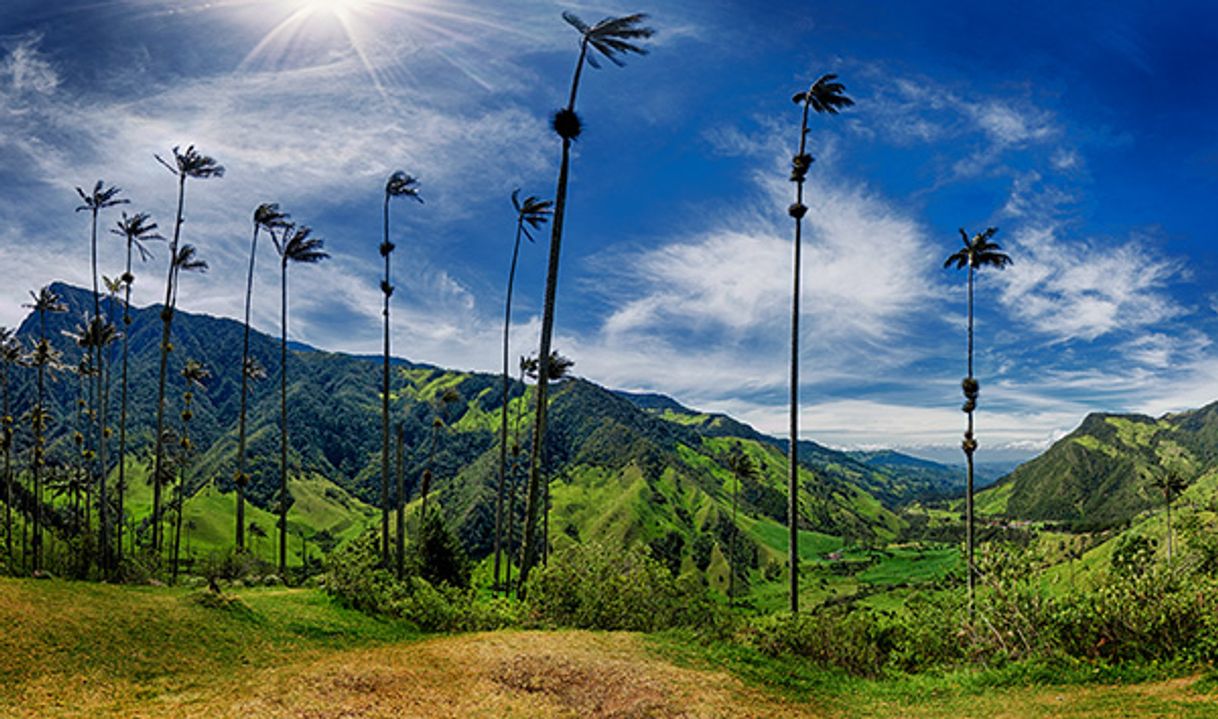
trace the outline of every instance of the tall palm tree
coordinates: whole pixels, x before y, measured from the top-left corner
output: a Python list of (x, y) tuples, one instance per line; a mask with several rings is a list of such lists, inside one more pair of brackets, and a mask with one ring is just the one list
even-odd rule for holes
[(741, 485), (744, 480), (755, 480), (758, 475), (758, 470), (751, 457), (743, 451), (741, 446), (737, 441), (728, 453), (726, 459), (726, 465), (735, 480), (734, 485), (732, 511), (732, 544), (730, 549), (728, 598), (730, 602), (734, 602), (735, 594), (735, 580), (736, 540), (738, 533), (737, 515)]
[(967, 463), (966, 490), (966, 544), (969, 605), (970, 619), (974, 614), (976, 572), (974, 560), (974, 454), (978, 444), (974, 436), (974, 414), (979, 394), (979, 384), (973, 374), (974, 332), (974, 292), (975, 274), (983, 268), (990, 267), (1000, 270), (1012, 263), (1010, 257), (1002, 252), (999, 243), (989, 241), (997, 233), (997, 228), (991, 227), (971, 238), (962, 227), (959, 231), (964, 246), (944, 260), (944, 268), (967, 269), (967, 377), (961, 382), (966, 401), (962, 408), (968, 415), (967, 427), (962, 444)]
[[(177, 293), (177, 279), (181, 270), (205, 271), (207, 265), (197, 259), (194, 247), (190, 245), (179, 246), (184, 208), (185, 192), (187, 179), (203, 179), (223, 177), (225, 169), (212, 158), (199, 153), (192, 144), (183, 152), (176, 146), (172, 149), (173, 163), (168, 162), (157, 154), (155, 159), (176, 177), (178, 186), (175, 221), (169, 247), (170, 260), (166, 288), (165, 303), (161, 311), (162, 333), (158, 387), (153, 477), (161, 477), (164, 458), (164, 412), (169, 353), (172, 349), (171, 340), (171, 328)], [(160, 545), (161, 504), (160, 481), (154, 481), (153, 526), (153, 548), (155, 556), (159, 556)]]
[(180, 442), (180, 457), (177, 490), (175, 532), (174, 536), (171, 583), (175, 583), (179, 570), (180, 547), (183, 524), (184, 507), (187, 496), (186, 482), (190, 456), (193, 448), (189, 432), (189, 426), (193, 416), (192, 406), (195, 388), (202, 389), (210, 377), (210, 371), (197, 361), (190, 358), (185, 364), (180, 373), (187, 389), (183, 392), (182, 431)]
[(433, 467), (435, 455), (439, 439), (439, 430), (445, 426), (449, 408), (461, 402), (462, 398), (456, 388), (451, 386), (444, 389), (432, 406), (435, 415), (432, 422), (432, 432), (427, 463), (424, 471), (420, 488), (421, 499), (420, 514), (420, 529), (422, 533), (422, 522), (426, 516), (426, 503), (432, 481), (434, 477)]
[(280, 211), (278, 205), (273, 203), (263, 203), (256, 208), (253, 217), (253, 233), (247, 279), (243, 333), (243, 344), (241, 394), (239, 414), (238, 453), (235, 482), (237, 502), (236, 511), (235, 542), (237, 551), (243, 551), (245, 546), (244, 539), (244, 493), (250, 477), (245, 472), (246, 426), (251, 360), (249, 352), (252, 293), (258, 237), (260, 230), (265, 229), (273, 238), (277, 230), (286, 230), (289, 224), (288, 215)]
[[(131, 288), (135, 279), (132, 270), (133, 251), (138, 251), (141, 262), (147, 262), (153, 255), (145, 243), (166, 240), (157, 232), (158, 226), (146, 212), (129, 216), (123, 211), (121, 219), (110, 232), (124, 239), (126, 247), (126, 259), (125, 270), (120, 279), (124, 290), (122, 323), (124, 327), (123, 333), (120, 402), (120, 412), (117, 505), (116, 515), (121, 523), (123, 516), (126, 487), (126, 475), (125, 471), (127, 441), (129, 339), (132, 320), (130, 313)], [(122, 558), (122, 533), (121, 526), (118, 535), (118, 558)]]
[(581, 134), (581, 120), (574, 110), (584, 63), (599, 68), (597, 53), (616, 65), (623, 66), (620, 55), (635, 54), (644, 55), (648, 51), (631, 41), (650, 38), (655, 33), (651, 28), (641, 25), (647, 16), (638, 13), (616, 18), (605, 18), (591, 27), (570, 12), (563, 12), (563, 19), (580, 33), (579, 54), (571, 84), (567, 105), (556, 113), (551, 125), (563, 142), (552, 223), (539, 352), (542, 365), (536, 396), (537, 409), (527, 494), (523, 560), (519, 581), (522, 588), (527, 580), (529, 571), (538, 554), (534, 534), (536, 528), (541, 478), (540, 474), (541, 450), (545, 433), (548, 372), (544, 366), (550, 359), (562, 233), (570, 165), (570, 150), (572, 142)]
[(1167, 522), (1167, 557), (1170, 566), (1173, 556), (1173, 534), (1171, 508), (1173, 499), (1187, 489), (1188, 484), (1184, 477), (1178, 472), (1170, 469), (1166, 469), (1158, 472), (1148, 473), (1148, 480), (1150, 487), (1160, 492), (1163, 496)]
[(21, 345), (16, 336), (16, 331), (5, 327), (0, 327), (0, 395), (2, 395), (2, 405), (0, 417), (0, 447), (4, 453), (5, 530), (6, 555), (11, 566), (14, 560), (12, 533), (13, 476), (11, 466), (11, 455), (14, 438), (14, 420), (11, 414), (10, 370), (18, 364), (22, 354)]
[(405, 506), (404, 459), (405, 427), (404, 423), (399, 422), (396, 435), (396, 529), (395, 537), (396, 543), (396, 576), (399, 581), (403, 580), (405, 573), (404, 537), (405, 529)]
[(802, 107), (802, 114), (798, 150), (793, 159), (790, 179), (796, 183), (796, 201), (787, 209), (796, 224), (793, 248), (793, 281), (791, 323), (791, 344), (789, 402), (788, 493), (789, 550), (788, 559), (790, 571), (789, 606), (792, 613), (798, 612), (798, 420), (799, 321), (800, 317), (802, 220), (808, 209), (803, 203), (805, 178), (813, 160), (807, 149), (808, 120), (810, 111), (835, 115), (843, 108), (853, 105), (853, 101), (843, 94), (845, 89), (834, 74), (826, 74), (816, 80), (808, 89), (793, 96), (793, 101)]
[[(494, 586), (499, 588), (500, 570), (501, 538), (503, 526), (503, 510), (506, 479), (510, 380), (509, 373), (509, 343), (512, 295), (521, 237), (536, 242), (528, 228), (540, 229), (551, 213), (552, 202), (529, 196), (522, 203), (519, 198), (520, 189), (516, 189), (511, 198), (517, 217), (516, 229), (505, 302), (502, 363), (503, 396), (499, 456), (499, 481), (497, 491), (494, 549)], [(521, 402), (526, 401), (522, 395)]]
[(390, 363), (390, 317), (389, 312), (390, 298), (395, 288), (391, 285), (390, 256), (396, 246), (390, 241), (389, 224), (389, 212), (390, 200), (395, 197), (409, 197), (422, 204), (418, 180), (400, 169), (391, 174), (385, 185), (383, 209), (383, 240), (378, 249), (385, 262), (385, 272), (381, 287), (384, 299), (383, 315), (384, 321), (384, 337), (382, 391), (382, 425), (381, 490), (382, 524), (381, 541), (382, 565), (388, 566), (389, 556), (389, 486), (390, 482), (389, 459), (389, 391)]
[(314, 264), (328, 258), (329, 254), (324, 251), (324, 240), (311, 236), (311, 227), (285, 227), (282, 241), (273, 234), (272, 239), (281, 260), (281, 363), (280, 368), (281, 390), (281, 451), (280, 464), (281, 474), (279, 510), (279, 571), (281, 576), (285, 576), (286, 570), (288, 495), (287, 468), (288, 433), (287, 428), (287, 324), (288, 268), (290, 264)]
[(32, 554), (32, 568), (35, 572), (41, 569), (42, 555), (41, 519), (42, 499), (41, 472), (45, 464), (45, 432), (49, 415), (45, 406), (45, 381), (48, 375), (53, 375), (62, 368), (61, 353), (52, 347), (46, 334), (46, 314), (67, 312), (67, 307), (60, 300), (60, 296), (47, 286), (43, 286), (37, 293), (30, 291), (32, 302), (22, 305), (37, 312), (39, 319), (39, 338), (23, 361), (36, 369), (37, 376), (36, 393), (36, 403), (29, 413), (34, 439), (32, 454), (33, 501)]
[[(543, 565), (548, 561), (549, 541), (549, 515), (551, 507), (550, 496), (550, 479), (546, 473), (546, 457), (544, 451), (538, 454), (540, 466), (538, 473), (540, 478), (543, 512), (543, 520), (541, 549)], [(575, 362), (555, 350), (550, 355), (548, 363), (544, 364), (548, 382), (558, 382), (569, 375)], [(543, 366), (536, 356), (523, 360), (522, 369), (527, 376), (539, 383)], [(528, 538), (524, 540), (527, 547)]]

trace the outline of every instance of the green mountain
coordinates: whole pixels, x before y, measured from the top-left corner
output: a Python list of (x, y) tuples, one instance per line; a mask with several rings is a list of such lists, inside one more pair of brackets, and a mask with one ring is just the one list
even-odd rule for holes
[(1081, 529), (1101, 529), (1123, 524), (1163, 500), (1148, 487), (1147, 472), (1169, 468), (1182, 474), (1190, 482), (1213, 467), (1218, 459), (1218, 402), (1199, 409), (1155, 418), (1136, 414), (1090, 414), (1079, 427), (1036, 458), (1023, 464), (977, 498), (980, 511), (1022, 519), (1060, 521)]
[[(546, 466), (552, 480), (551, 543), (590, 539), (648, 543), (675, 568), (695, 569), (723, 582), (728, 565), (745, 574), (782, 561), (786, 548), (785, 442), (762, 434), (726, 416), (697, 413), (664, 396), (617, 393), (578, 378), (559, 382), (552, 394)], [(379, 358), (330, 353), (294, 343), (289, 351), (288, 418), (293, 533), (344, 537), (374, 520), (380, 492), (380, 443)], [(433, 468), (435, 496), (475, 557), (487, 554), (492, 543), (502, 385), (498, 375), (457, 372), (398, 359), (394, 362), (391, 386), (392, 421), (405, 432), (404, 470), (409, 500), (415, 500), (423, 468)], [(212, 514), (231, 512), (236, 443), (242, 327), (237, 321), (178, 311), (174, 319), (166, 418), (176, 428), (183, 389), (178, 373), (188, 358), (202, 362), (213, 374), (205, 390), (196, 392), (191, 434), (198, 452), (186, 477), (193, 505), (206, 506)], [(802, 527), (810, 547), (839, 547), (840, 540), (883, 541), (895, 537), (904, 524), (893, 509), (938, 484), (896, 465), (875, 466), (812, 442), (800, 442)], [(279, 479), (279, 340), (255, 331), (250, 344), (270, 378), (254, 387), (249, 415), (250, 498), (260, 513), (271, 508)], [(129, 445), (137, 461), (130, 473), (141, 482), (152, 443), (161, 326), (158, 306), (132, 310)], [(52, 384), (52, 453), (68, 459), (78, 381), (67, 373)], [(48, 332), (72, 364), (80, 353), (61, 332), (78, 323), (92, 300), (88, 291), (55, 284), (71, 311), (47, 317)], [(761, 471), (759, 479), (742, 484), (738, 522), (731, 524), (732, 481), (722, 459), (734, 443), (754, 457)], [(529, 454), (532, 388), (513, 382), (507, 399), (514, 426), (518, 417), (524, 456)], [(33, 398), (33, 372), (15, 377), (17, 407), (29, 407)], [(111, 425), (118, 417), (118, 349), (112, 353)], [(137, 513), (148, 509), (144, 489), (133, 488), (129, 504)], [(229, 518), (207, 517), (219, 544)], [(37, 332), (37, 318), (29, 317), (18, 333), (27, 340)], [(522, 483), (523, 467), (512, 471), (513, 485)], [(458, 401), (443, 402), (448, 389), (456, 390)], [(21, 433), (17, 449), (28, 447), (29, 438)]]

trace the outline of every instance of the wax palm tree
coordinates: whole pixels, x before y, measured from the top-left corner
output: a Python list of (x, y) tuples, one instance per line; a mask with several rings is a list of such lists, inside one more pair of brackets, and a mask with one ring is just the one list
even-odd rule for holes
[(793, 96), (793, 101), (802, 107), (802, 112), (798, 150), (793, 159), (790, 179), (796, 183), (796, 201), (787, 209), (795, 224), (795, 237), (793, 247), (791, 333), (788, 482), (789, 562), (790, 572), (789, 606), (792, 613), (798, 612), (798, 419), (799, 321), (800, 317), (802, 220), (808, 209), (803, 203), (805, 178), (814, 158), (807, 152), (808, 117), (811, 111), (833, 115), (855, 103), (844, 94), (844, 85), (836, 81), (837, 75), (826, 74), (816, 80), (808, 89)]
[[(146, 212), (128, 216), (124, 211), (121, 219), (110, 232), (124, 239), (126, 252), (125, 270), (121, 277), (124, 292), (123, 305), (123, 330), (120, 406), (117, 515), (121, 523), (123, 515), (126, 487), (126, 471), (128, 392), (129, 341), (131, 323), (130, 306), (131, 289), (135, 279), (132, 270), (133, 253), (138, 252), (141, 262), (146, 262), (154, 256), (146, 244), (166, 240), (157, 232), (158, 226)], [(118, 533), (118, 557), (122, 557), (122, 534), (121, 527)]]
[[(153, 476), (158, 478), (162, 473), (161, 466), (164, 460), (164, 420), (165, 398), (169, 353), (172, 349), (171, 340), (171, 328), (177, 293), (177, 279), (181, 270), (204, 271), (207, 265), (198, 261), (193, 247), (189, 245), (179, 247), (183, 218), (186, 183), (188, 179), (203, 179), (223, 177), (225, 169), (212, 158), (199, 153), (192, 144), (183, 152), (176, 146), (172, 149), (173, 163), (168, 162), (157, 154), (155, 159), (177, 178), (178, 189), (175, 221), (169, 247), (170, 260), (166, 288), (165, 303), (160, 315), (163, 323), (158, 386)], [(160, 550), (160, 482), (154, 482), (153, 531), (153, 544), (154, 554)]]
[(243, 330), (243, 341), (241, 395), (239, 410), (237, 471), (234, 480), (237, 498), (235, 534), (236, 551), (244, 551), (244, 518), (245, 490), (250, 479), (245, 470), (246, 424), (250, 374), (250, 331), (253, 283), (259, 231), (266, 230), (273, 238), (277, 231), (286, 230), (290, 224), (287, 213), (280, 212), (278, 204), (264, 203), (257, 207), (253, 215), (253, 232), (247, 281)]
[(32, 466), (34, 510), (32, 537), (33, 570), (41, 569), (42, 551), (41, 524), (41, 501), (42, 497), (41, 472), (45, 464), (45, 436), (49, 415), (45, 406), (45, 381), (48, 375), (53, 375), (62, 369), (62, 354), (52, 347), (46, 334), (46, 314), (51, 313), (64, 313), (69, 308), (60, 301), (60, 296), (47, 286), (43, 286), (37, 293), (30, 291), (32, 301), (22, 306), (35, 310), (39, 319), (39, 338), (29, 353), (22, 359), (23, 363), (36, 369), (36, 404), (28, 414), (33, 431)]
[(742, 482), (746, 480), (756, 480), (758, 476), (758, 470), (751, 457), (743, 451), (741, 445), (737, 442), (727, 454), (725, 464), (735, 480), (734, 485), (732, 509), (732, 530), (729, 567), (729, 583), (728, 592), (729, 602), (734, 601), (735, 593), (734, 589), (736, 570), (735, 564), (737, 552), (736, 541), (738, 533), (737, 517), (740, 491)]
[[(538, 471), (541, 487), (543, 509), (543, 525), (541, 534), (543, 539), (541, 549), (544, 564), (548, 560), (549, 540), (550, 482), (546, 472), (545, 462), (546, 458), (544, 452), (536, 454), (541, 465)], [(545, 364), (548, 382), (558, 382), (569, 375), (571, 369), (574, 365), (574, 361), (562, 355), (556, 349), (550, 353), (549, 362)], [(523, 360), (522, 369), (526, 375), (540, 384), (541, 380), (542, 364), (535, 355)], [(525, 541), (526, 547), (529, 543), (527, 535)]]
[(422, 522), (425, 518), (427, 498), (434, 475), (433, 468), (435, 455), (438, 445), (440, 428), (444, 428), (449, 408), (461, 402), (462, 398), (456, 388), (449, 386), (434, 401), (432, 408), (435, 415), (432, 422), (432, 431), (427, 462), (423, 475), (420, 490), (421, 495), (420, 520), (420, 531), (422, 531)]
[(395, 504), (396, 516), (396, 531), (395, 535), (396, 545), (396, 576), (399, 581), (404, 580), (405, 570), (404, 539), (405, 531), (405, 504), (404, 459), (405, 427), (404, 423), (399, 422), (396, 435), (396, 500)]
[[(563, 18), (580, 33), (579, 53), (566, 106), (555, 114), (551, 125), (562, 141), (562, 150), (552, 223), (539, 352), (543, 366), (550, 359), (558, 272), (570, 163), (570, 145), (580, 135), (582, 123), (575, 111), (576, 99), (584, 63), (598, 68), (597, 53), (617, 65), (624, 65), (619, 56), (633, 53), (643, 55), (648, 50), (631, 42), (651, 37), (655, 31), (641, 24), (647, 17), (643, 14), (633, 14), (616, 18), (607, 18), (590, 27), (571, 12), (563, 12)], [(523, 560), (519, 581), (522, 588), (537, 554), (534, 535), (537, 522), (537, 505), (541, 496), (540, 454), (545, 433), (548, 373), (543, 367), (537, 387), (536, 400), (537, 409), (527, 494)]]
[(1147, 472), (1145, 476), (1150, 487), (1162, 494), (1166, 511), (1167, 531), (1167, 553), (1168, 563), (1171, 564), (1173, 556), (1173, 539), (1172, 516), (1171, 512), (1173, 499), (1178, 496), (1188, 487), (1188, 483), (1179, 472), (1171, 469), (1166, 469), (1156, 472)]
[(279, 574), (284, 577), (286, 570), (288, 490), (287, 475), (287, 454), (288, 444), (287, 421), (287, 328), (288, 268), (290, 264), (314, 264), (328, 258), (329, 254), (324, 251), (324, 240), (311, 236), (311, 227), (285, 227), (282, 240), (272, 233), (271, 237), (281, 260), (281, 363), (280, 368), (281, 390), (281, 462), (279, 537)]
[(0, 326), (0, 395), (2, 403), (0, 418), (0, 447), (4, 454), (5, 528), (6, 553), (10, 566), (14, 560), (12, 533), (13, 476), (11, 465), (11, 456), (14, 439), (14, 419), (11, 414), (10, 370), (18, 365), (22, 356), (22, 347), (15, 330)]
[(183, 524), (184, 507), (187, 496), (186, 478), (193, 447), (190, 437), (189, 428), (193, 415), (192, 407), (195, 389), (203, 389), (211, 376), (210, 371), (197, 361), (189, 358), (180, 372), (187, 389), (183, 392), (182, 431), (180, 442), (180, 456), (177, 488), (175, 532), (174, 536), (171, 583), (176, 583), (179, 568), (180, 546)]
[(395, 197), (408, 197), (422, 203), (418, 180), (401, 170), (393, 172), (385, 184), (383, 211), (383, 240), (378, 249), (385, 262), (385, 272), (381, 287), (383, 298), (384, 337), (382, 387), (382, 427), (381, 486), (382, 528), (381, 544), (382, 565), (388, 566), (389, 556), (389, 486), (390, 482), (389, 461), (389, 387), (390, 365), (390, 317), (389, 313), (390, 299), (395, 287), (391, 284), (390, 257), (396, 246), (390, 241), (389, 222), (390, 200)]
[[(98, 219), (100, 210), (128, 203), (127, 199), (119, 198), (120, 188), (112, 186), (107, 187), (102, 180), (98, 180), (91, 192), (87, 193), (80, 187), (75, 188), (83, 203), (76, 208), (76, 212), (89, 211), (91, 218), (91, 230), (90, 237), (94, 316), (100, 317), (100, 296), (98, 279), (97, 242)], [(98, 470), (99, 495), (106, 498), (106, 424), (101, 347), (93, 347), (92, 351), (96, 353), (95, 410), (97, 421)], [(109, 571), (108, 511), (104, 500), (99, 511), (101, 560), (103, 573)]]
[(970, 238), (963, 228), (959, 230), (964, 246), (944, 260), (944, 268), (967, 269), (967, 377), (961, 382), (966, 401), (962, 408), (968, 415), (967, 427), (962, 444), (967, 463), (966, 488), (966, 544), (969, 605), (969, 613), (972, 618), (974, 609), (976, 572), (974, 560), (974, 454), (978, 445), (974, 435), (974, 414), (979, 393), (979, 384), (973, 374), (974, 327), (973, 297), (974, 293), (975, 274), (983, 268), (990, 267), (1000, 270), (1012, 263), (1010, 257), (1002, 252), (999, 244), (990, 240), (997, 233), (997, 228), (991, 227)]
[[(510, 381), (509, 372), (509, 343), (512, 295), (521, 237), (528, 239), (532, 244), (535, 240), (528, 228), (540, 229), (551, 213), (552, 202), (529, 196), (522, 203), (519, 198), (520, 189), (512, 193), (512, 202), (516, 212), (517, 220), (505, 302), (505, 315), (502, 358), (503, 402), (501, 414), (501, 430), (499, 454), (499, 481), (497, 491), (494, 549), (494, 585), (499, 588), (501, 540), (503, 521), (504, 494), (506, 481), (509, 400)], [(526, 399), (522, 395), (521, 404)]]

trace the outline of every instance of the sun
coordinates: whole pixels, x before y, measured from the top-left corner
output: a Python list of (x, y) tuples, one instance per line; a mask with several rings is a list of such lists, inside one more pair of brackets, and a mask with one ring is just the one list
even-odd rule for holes
[(340, 18), (365, 9), (371, 4), (370, 0), (297, 0), (297, 4), (300, 10), (311, 15), (320, 14), (327, 14)]

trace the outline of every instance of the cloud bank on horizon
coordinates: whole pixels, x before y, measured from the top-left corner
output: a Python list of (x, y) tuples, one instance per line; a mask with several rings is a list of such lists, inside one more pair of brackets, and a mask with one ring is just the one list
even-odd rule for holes
[[(394, 352), (422, 362), (495, 372), (513, 220), (511, 189), (546, 197), (553, 191), (558, 144), (548, 128), (548, 113), (564, 102), (577, 37), (558, 15), (568, 9), (588, 19), (643, 10), (658, 31), (650, 55), (588, 74), (578, 103), (587, 127), (576, 148), (555, 345), (576, 360), (577, 373), (615, 388), (664, 392), (693, 407), (726, 412), (776, 434), (785, 426), (791, 186), (785, 177), (799, 118), (789, 96), (825, 71), (840, 74), (857, 105), (838, 117), (813, 118), (805, 243), (801, 396), (803, 436), (836, 446), (958, 447), (964, 340), (963, 275), (941, 269), (962, 228), (996, 227), (1014, 266), (982, 276), (977, 290), (981, 446), (1027, 455), (1072, 429), (1087, 411), (1174, 411), (1218, 400), (1214, 232), (1206, 211), (1218, 189), (1218, 141), (1208, 121), (1218, 110), (1218, 89), (1205, 80), (1218, 62), (1218, 11), (1198, 2), (1155, 14), (1138, 4), (1085, 4), (1067, 13), (992, 4), (870, 12), (852, 3), (777, 3), (763, 13), (738, 2), (561, 3), (416, 0), (70, 0), (53, 5), (21, 0), (0, 21), (0, 173), (9, 194), (0, 206), (0, 264), (20, 277), (0, 287), (0, 324), (20, 322), (26, 290), (55, 279), (88, 282), (88, 235), (73, 188), (103, 179), (122, 187), (132, 209), (171, 219), (174, 187), (152, 155), (192, 143), (227, 167), (226, 177), (190, 185), (184, 230), (213, 269), (184, 282), (182, 308), (239, 317), (251, 213), (259, 202), (277, 202), (326, 239), (333, 261), (294, 273), (291, 337), (329, 350), (379, 351), (379, 202), (383, 178), (398, 166), (421, 178), (426, 205), (395, 208)], [(538, 332), (545, 254), (543, 244), (525, 247), (515, 301), (514, 353), (527, 353)], [(276, 267), (266, 254), (256, 281), (255, 325), (277, 330)], [(136, 270), (135, 302), (156, 302), (164, 256)], [(117, 272), (121, 244), (102, 242), (102, 273)]]

